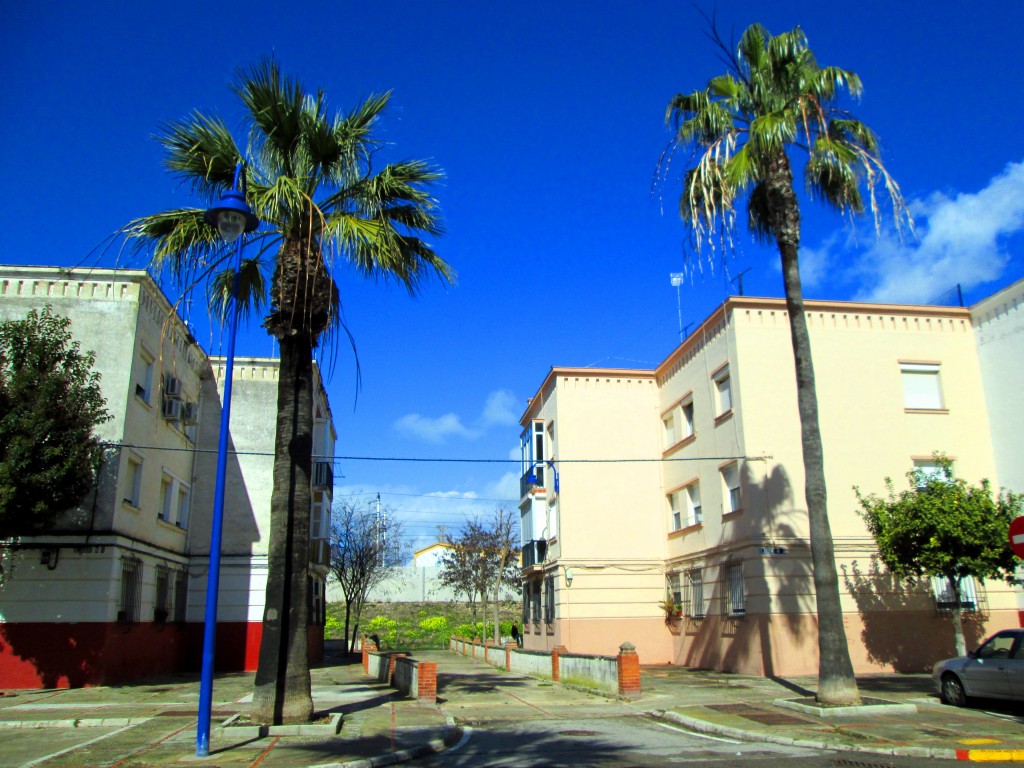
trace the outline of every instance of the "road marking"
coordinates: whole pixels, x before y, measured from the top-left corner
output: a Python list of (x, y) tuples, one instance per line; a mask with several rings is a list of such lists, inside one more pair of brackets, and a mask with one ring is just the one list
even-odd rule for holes
[(469, 740), (473, 732), (473, 728), (469, 726), (464, 726), (462, 736), (458, 742), (446, 750), (448, 752), (453, 752), (463, 747)]
[(109, 733), (45, 756), (36, 759), (22, 765), (21, 768), (29, 768), (52, 759), (77, 750), (100, 741), (119, 734), (137, 725), (139, 723), (133, 723), (115, 730)]
[(739, 741), (717, 737), (677, 727), (666, 723), (656, 722), (656, 724), (664, 728), (682, 733), (688, 735), (721, 742), (731, 744), (740, 744), (745, 743)]

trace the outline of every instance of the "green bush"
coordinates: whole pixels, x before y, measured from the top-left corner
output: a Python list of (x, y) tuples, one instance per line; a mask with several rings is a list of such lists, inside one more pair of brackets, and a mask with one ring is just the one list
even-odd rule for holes
[(337, 617), (328, 615), (324, 627), (324, 636), (328, 639), (341, 639), (344, 631), (344, 623)]

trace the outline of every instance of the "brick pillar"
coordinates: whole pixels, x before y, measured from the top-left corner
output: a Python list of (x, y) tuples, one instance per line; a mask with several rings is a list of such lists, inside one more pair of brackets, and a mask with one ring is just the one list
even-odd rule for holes
[(560, 653), (567, 653), (568, 649), (563, 645), (558, 645), (552, 649), (551, 653), (552, 675), (552, 679), (556, 682), (560, 680), (559, 657)]
[(620, 696), (632, 697), (639, 696), (641, 690), (640, 683), (640, 663), (634, 645), (626, 641), (620, 647), (620, 651), (617, 657), (618, 691)]
[(472, 651), (471, 655), (475, 660), (476, 656), (476, 651), (477, 645), (480, 641), (480, 637), (474, 636), (472, 644)]
[(513, 648), (517, 647), (515, 643), (507, 643), (505, 646), (505, 665), (506, 671), (511, 671), (511, 652)]
[(366, 638), (364, 633), (362, 637), (361, 647), (362, 651), (362, 663), (364, 671), (364, 674), (368, 674), (369, 654), (372, 651), (376, 651), (377, 649), (374, 643)]
[(437, 667), (436, 662), (418, 662), (418, 689), (416, 693), (417, 700), (424, 700), (431, 704), (435, 703), (437, 696)]

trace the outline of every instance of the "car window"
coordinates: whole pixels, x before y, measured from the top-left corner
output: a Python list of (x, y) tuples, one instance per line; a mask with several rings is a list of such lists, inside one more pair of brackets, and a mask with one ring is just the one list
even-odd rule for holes
[(1019, 659), (1024, 660), (1024, 635), (1017, 633), (1016, 640), (1014, 647), (1011, 651), (1010, 658)]
[(1011, 649), (1013, 648), (1015, 637), (1013, 634), (997, 634), (991, 638), (979, 648), (976, 657), (980, 659), (986, 659), (1009, 658)]

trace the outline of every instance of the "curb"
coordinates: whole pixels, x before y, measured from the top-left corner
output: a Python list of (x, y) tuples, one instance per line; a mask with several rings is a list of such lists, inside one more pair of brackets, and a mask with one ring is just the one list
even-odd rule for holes
[(759, 741), (818, 750), (827, 750), (899, 756), (954, 760), (994, 760), (1013, 759), (987, 756), (960, 757), (961, 753), (989, 753), (998, 752), (1005, 755), (1006, 750), (958, 750), (942, 748), (908, 747), (873, 747), (845, 744), (833, 744), (828, 742), (787, 738), (765, 733), (747, 731), (726, 726), (719, 726), (697, 718), (692, 718), (667, 710), (650, 711), (645, 714), (680, 724), (698, 732), (718, 735), (743, 741)]

